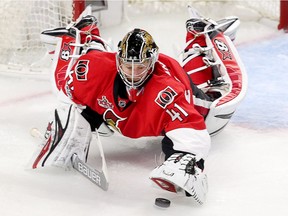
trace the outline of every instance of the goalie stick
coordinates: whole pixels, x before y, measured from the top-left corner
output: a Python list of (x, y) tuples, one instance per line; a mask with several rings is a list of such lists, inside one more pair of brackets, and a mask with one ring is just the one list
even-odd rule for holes
[[(98, 186), (105, 191), (107, 191), (109, 186), (107, 168), (106, 162), (102, 145), (98, 132), (99, 131), (94, 131), (93, 134), (97, 140), (97, 142), (96, 143), (99, 149), (100, 154), (102, 161), (102, 166), (101, 171), (94, 168), (88, 164), (83, 161), (79, 159), (79, 157), (75, 154), (71, 157), (72, 167), (90, 181)], [(32, 128), (30, 132), (33, 137), (44, 139), (44, 135), (36, 128)]]
[(107, 175), (106, 177), (103, 171), (99, 171), (93, 168), (86, 163), (79, 159), (79, 157), (75, 154), (74, 154), (71, 159), (73, 168), (76, 170), (93, 183), (95, 184), (105, 191), (109, 190), (108, 189), (108, 185)]
[[(73, 168), (76, 170), (89, 180), (98, 186), (105, 191), (107, 191), (109, 183), (108, 182), (108, 178), (107, 167), (105, 158), (102, 144), (99, 135), (98, 131), (97, 130), (94, 132), (92, 132), (93, 136), (97, 139), (96, 143), (99, 149), (100, 154), (102, 161), (102, 170), (100, 171), (92, 167), (78, 158), (79, 157), (75, 154), (73, 155), (71, 159)], [(94, 140), (93, 138), (92, 141)]]

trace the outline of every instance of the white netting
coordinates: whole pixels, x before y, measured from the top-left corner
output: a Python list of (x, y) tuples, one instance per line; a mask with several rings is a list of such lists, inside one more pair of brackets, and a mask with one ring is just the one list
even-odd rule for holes
[(253, 9), (258, 11), (263, 17), (270, 18), (274, 20), (279, 20), (280, 10), (280, 0), (269, 0), (271, 1), (264, 0), (260, 1), (262, 0), (255, 1), (246, 1), (247, 6), (253, 8)]
[(0, 62), (2, 70), (12, 69), (17, 70), (21, 70), (26, 67), (30, 70), (41, 70), (41, 65), (42, 63), (37, 65), (37, 61), (41, 60), (45, 54), (45, 48), (43, 44), (40, 40), (40, 33), (47, 28), (53, 28), (63, 26), (70, 22), (72, 13), (72, 5), (71, 0), (62, 1), (50, 0), (6, 0), (0, 0), (0, 42)]
[[(47, 28), (54, 28), (64, 26), (71, 21), (73, 0), (0, 0), (0, 72), (14, 70), (11, 73), (31, 73), (34, 71), (41, 72), (43, 68), (47, 70), (50, 62), (45, 59), (46, 50), (43, 43), (40, 40), (40, 33)], [(146, 14), (150, 13), (168, 12), (166, 13), (176, 12), (181, 12), (186, 11), (187, 3), (199, 10), (204, 16), (216, 19), (232, 15), (238, 16), (241, 20), (248, 19), (248, 20), (266, 18), (279, 20), (280, 0), (255, 0), (251, 1), (247, 0), (238, 1), (228, 0), (217, 1), (209, 0), (156, 0), (123, 0), (128, 2), (128, 7), (136, 7)], [(113, 0), (108, 1), (108, 7), (113, 5)], [(250, 15), (246, 15), (248, 10)]]
[(229, 11), (225, 11), (226, 5), (232, 5), (236, 8), (233, 11), (234, 15), (237, 15), (237, 9), (241, 10), (243, 9), (250, 10), (254, 10), (254, 14), (255, 13), (259, 14), (259, 17), (263, 17), (275, 20), (279, 20), (280, 6), (280, 0), (220, 0), (156, 0), (158, 1), (152, 0), (129, 0), (130, 5), (137, 5), (138, 7), (142, 7), (142, 9), (148, 9), (155, 12), (165, 12), (180, 11), (189, 4), (197, 9), (201, 8), (201, 12), (208, 17), (210, 13), (215, 14), (221, 15), (229, 13)]

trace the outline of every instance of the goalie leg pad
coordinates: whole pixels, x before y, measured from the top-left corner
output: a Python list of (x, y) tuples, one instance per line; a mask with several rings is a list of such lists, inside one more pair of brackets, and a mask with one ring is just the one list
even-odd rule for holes
[(177, 193), (180, 192), (184, 192), (186, 196), (191, 197), (199, 204), (203, 204), (206, 199), (208, 188), (207, 176), (197, 165), (196, 159), (194, 155), (190, 154), (179, 153), (175, 153), (168, 158), (164, 163), (157, 167), (152, 171), (150, 175), (150, 179), (154, 182), (161, 188), (168, 191)]
[(35, 168), (47, 166), (56, 166), (65, 168), (69, 168), (72, 166), (71, 161), (72, 154), (76, 154), (81, 160), (86, 161), (87, 156), (92, 135), (90, 125), (80, 113), (74, 105), (69, 106), (65, 105), (60, 107), (55, 110), (55, 116), (54, 121), (48, 123), (47, 130), (45, 134), (45, 139), (42, 144), (40, 149), (36, 151), (32, 166), (33, 170)]

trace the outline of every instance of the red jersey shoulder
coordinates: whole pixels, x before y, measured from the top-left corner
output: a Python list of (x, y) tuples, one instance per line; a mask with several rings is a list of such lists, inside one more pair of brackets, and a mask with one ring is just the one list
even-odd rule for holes
[(160, 62), (164, 64), (168, 69), (176, 72), (183, 73), (183, 69), (177, 60), (175, 60), (175, 59), (164, 54), (159, 54), (158, 62)]
[(158, 60), (164, 62), (162, 63), (169, 64), (167, 63), (172, 64), (179, 65), (179, 67), (181, 67), (179, 63), (173, 58), (169, 56), (162, 53), (160, 53), (158, 59)]
[(91, 99), (89, 96), (97, 93), (100, 89), (104, 89), (109, 86), (113, 84), (113, 77), (115, 77), (117, 73), (116, 62), (116, 58), (115, 53), (111, 53), (98, 51), (94, 50), (96, 51), (91, 51), (84, 55), (79, 58), (74, 65), (68, 75), (66, 80), (66, 84), (64, 85), (63, 90), (73, 101), (77, 103), (86, 104)]
[(178, 61), (177, 61), (171, 57), (168, 56), (164, 54), (160, 54), (159, 57), (157, 64), (161, 66), (164, 70), (169, 71), (165, 73), (167, 73), (176, 80), (182, 83), (185, 87), (189, 89), (191, 88), (191, 84), (189, 78), (189, 77), (182, 67), (181, 66)]
[(85, 55), (81, 56), (77, 61), (74, 66), (74, 71), (76, 80), (80, 81), (84, 81), (88, 80), (88, 77), (99, 76), (100, 76), (104, 75), (103, 71), (105, 71), (105, 75), (106, 74), (110, 72), (115, 72), (116, 68), (116, 58), (115, 53), (111, 53), (94, 50), (92, 50)]
[[(184, 79), (187, 79), (187, 77), (183, 78), (183, 80), (180, 80), (179, 77), (174, 76), (176, 72), (175, 73), (175, 68), (170, 67), (160, 61), (159, 60), (155, 66), (154, 72), (151, 78), (147, 84), (144, 90), (145, 94), (149, 95), (150, 99), (156, 103), (158, 108), (164, 109), (170, 104), (174, 101), (179, 99), (184, 100), (189, 103), (193, 100), (191, 97), (192, 93), (190, 85), (187, 84), (187, 80), (183, 82)], [(180, 73), (182, 73), (180, 67)]]

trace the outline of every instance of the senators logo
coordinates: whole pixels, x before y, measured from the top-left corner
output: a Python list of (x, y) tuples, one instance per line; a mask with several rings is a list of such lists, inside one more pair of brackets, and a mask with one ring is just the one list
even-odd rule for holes
[(119, 127), (118, 128), (119, 122), (126, 120), (126, 118), (122, 118), (115, 114), (113, 110), (109, 109), (107, 109), (103, 115), (103, 117), (106, 122), (107, 123), (117, 131), (120, 133), (121, 133), (121, 131)]
[(168, 87), (167, 87), (163, 90), (159, 92), (157, 98), (156, 97), (155, 101), (158, 105), (164, 109), (171, 103), (172, 103), (172, 102), (177, 94), (169, 85)]
[(222, 41), (218, 39), (215, 39), (214, 41), (218, 50), (222, 53), (222, 59), (224, 60), (228, 59), (232, 60), (232, 56), (230, 52), (229, 47)]

